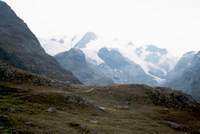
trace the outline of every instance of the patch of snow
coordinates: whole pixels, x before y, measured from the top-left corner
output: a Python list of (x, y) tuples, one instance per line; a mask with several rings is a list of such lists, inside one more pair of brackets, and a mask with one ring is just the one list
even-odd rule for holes
[(88, 61), (92, 60), (94, 62), (98, 65), (102, 64), (103, 63), (105, 62), (98, 56), (98, 51), (92, 50), (89, 48), (85, 48), (87, 49), (82, 49), (83, 53), (86, 55), (86, 59), (90, 59)]

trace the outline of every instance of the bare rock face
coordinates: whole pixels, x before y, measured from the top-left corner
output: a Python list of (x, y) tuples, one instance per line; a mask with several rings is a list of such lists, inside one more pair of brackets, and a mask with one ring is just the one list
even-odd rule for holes
[(65, 70), (61, 67), (60, 66), (54, 58), (46, 54), (39, 42), (35, 36), (30, 30), (27, 25), (23, 22), (5, 2), (0, 1), (0, 55), (0, 60), (13, 65), (16, 67), (33, 73), (45, 75), (48, 77), (59, 80), (64, 81), (69, 81), (73, 83), (80, 83), (79, 80), (75, 78), (71, 72)]

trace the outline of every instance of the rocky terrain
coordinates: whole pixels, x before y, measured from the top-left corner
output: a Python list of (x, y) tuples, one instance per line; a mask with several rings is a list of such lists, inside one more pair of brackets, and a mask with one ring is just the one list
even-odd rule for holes
[(42, 74), (54, 79), (65, 81), (70, 81), (74, 83), (79, 83), (78, 79), (74, 77), (72, 73), (62, 68), (57, 62), (54, 58), (45, 53), (44, 49), (41, 46), (39, 42), (35, 36), (29, 29), (27, 25), (19, 18), (17, 16), (9, 6), (5, 3), (1, 1), (0, 2), (0, 19), (1, 17), (0, 26), (0, 60), (4, 62), (8, 63), (18, 68), (34, 73), (38, 74)]

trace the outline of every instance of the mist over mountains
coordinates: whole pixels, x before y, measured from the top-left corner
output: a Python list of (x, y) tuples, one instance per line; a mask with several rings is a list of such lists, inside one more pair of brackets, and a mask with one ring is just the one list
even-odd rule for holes
[[(64, 59), (64, 57), (66, 61), (71, 61), (71, 63), (76, 61), (75, 57), (72, 59), (66, 59), (69, 58), (61, 55), (69, 53), (70, 54), (75, 53), (84, 60), (85, 63), (93, 68), (96, 72), (100, 71), (105, 76), (111, 79), (115, 83), (119, 83), (123, 84), (128, 83), (140, 83), (154, 85), (162, 83), (165, 79), (167, 75), (173, 68), (178, 59), (171, 54), (165, 49), (159, 48), (154, 45), (147, 45), (140, 47), (137, 46), (130, 41), (125, 41), (117, 39), (110, 39), (110, 40), (99, 37), (94, 32), (88, 32), (82, 35), (77, 35), (73, 37), (58, 38), (54, 38), (45, 40), (46, 39), (41, 39), (41, 45), (45, 48), (46, 52), (53, 56), (63, 65), (62, 59)], [(84, 66), (83, 68), (80, 64), (78, 70), (84, 70)], [(66, 70), (70, 64), (65, 64)], [(87, 84), (95, 84), (92, 82), (87, 82)], [(98, 83), (101, 84), (106, 84), (104, 83)]]
[(88, 32), (81, 35), (76, 35), (73, 37), (60, 37), (49, 39), (40, 39), (41, 44), (48, 54), (54, 56), (57, 61), (66, 69), (72, 71), (77, 78), (82, 82), (87, 85), (108, 85), (116, 83), (117, 84), (129, 84), (134, 83), (145, 84), (153, 86), (165, 86), (170, 87), (181, 90), (187, 93), (198, 96), (197, 93), (199, 91), (197, 81), (199, 81), (198, 74), (198, 52), (189, 52), (185, 54), (180, 58), (173, 56), (168, 50), (164, 48), (160, 48), (155, 45), (149, 44), (151, 45), (138, 46), (130, 41), (126, 41), (118, 39), (105, 39), (99, 36), (92, 32)]

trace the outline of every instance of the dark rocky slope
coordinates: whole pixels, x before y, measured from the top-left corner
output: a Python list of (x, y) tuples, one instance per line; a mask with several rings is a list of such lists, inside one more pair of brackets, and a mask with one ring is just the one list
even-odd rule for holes
[(30, 31), (28, 27), (14, 12), (5, 2), (0, 1), (0, 60), (13, 65), (18, 68), (38, 74), (46, 75), (48, 77), (59, 80), (65, 81), (69, 81), (75, 83), (79, 83), (78, 79), (74, 77), (72, 73), (61, 68), (54, 58), (46, 54), (34, 34)]

